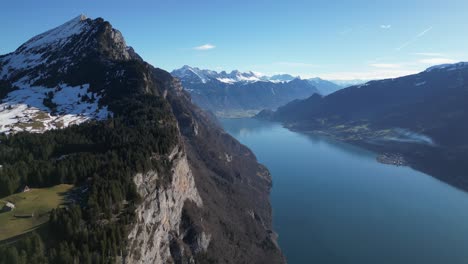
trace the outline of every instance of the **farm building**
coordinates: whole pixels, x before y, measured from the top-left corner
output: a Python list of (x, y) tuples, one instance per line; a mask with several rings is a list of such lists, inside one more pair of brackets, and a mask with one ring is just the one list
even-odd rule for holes
[(15, 209), (15, 205), (13, 203), (7, 202), (2, 209), (3, 212), (6, 212), (11, 211)]

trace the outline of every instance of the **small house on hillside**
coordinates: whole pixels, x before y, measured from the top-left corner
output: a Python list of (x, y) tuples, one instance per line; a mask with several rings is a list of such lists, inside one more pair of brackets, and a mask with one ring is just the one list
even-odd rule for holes
[(2, 212), (6, 212), (11, 211), (15, 209), (15, 205), (13, 203), (7, 202), (2, 209)]
[(30, 189), (27, 185), (23, 188), (22, 192), (29, 192), (30, 190)]

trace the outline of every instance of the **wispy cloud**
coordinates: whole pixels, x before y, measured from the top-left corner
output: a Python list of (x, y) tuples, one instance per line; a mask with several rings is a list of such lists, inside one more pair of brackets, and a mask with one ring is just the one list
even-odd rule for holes
[(275, 62), (272, 64), (280, 66), (295, 68), (293, 67), (310, 68), (320, 67), (319, 65), (307, 63), (299, 62), (279, 61), (281, 62)]
[(420, 53), (413, 53), (411, 54), (421, 56), (432, 57), (441, 57), (445, 55), (441, 53), (424, 52), (418, 52)]
[(457, 61), (452, 59), (446, 58), (431, 58), (429, 59), (424, 59), (419, 61), (420, 63), (432, 65), (443, 64), (448, 64), (457, 62)]
[(393, 69), (395, 70), (383, 69), (376, 70), (357, 72), (338, 72), (325, 74), (321, 74), (320, 77), (324, 79), (333, 80), (353, 80), (357, 79), (362, 80), (374, 80), (381, 79), (394, 78), (414, 74), (418, 72), (417, 70), (406, 70), (400, 69), (402, 70)]
[(347, 35), (351, 33), (352, 31), (352, 29), (351, 28), (347, 28), (339, 32), (340, 35)]
[(279, 74), (290, 74), (294, 76), (300, 76), (298, 75), (308, 76), (315, 72), (319, 69), (327, 68), (328, 65), (322, 65), (304, 62), (298, 61), (274, 61), (266, 63), (249, 65), (244, 68), (245, 71), (261, 72), (261, 73), (269, 76)]
[(401, 66), (400, 64), (396, 64), (382, 63), (373, 63), (375, 64), (370, 64), (370, 66), (377, 68), (400, 68)]
[(423, 36), (431, 30), (432, 30), (433, 27), (432, 26), (428, 28), (416, 35), (416, 38), (422, 37)]
[(399, 47), (395, 50), (400, 51), (409, 45), (413, 43), (418, 40), (418, 39), (426, 34), (430, 31), (431, 31), (433, 27), (432, 26), (419, 33), (418, 34), (408, 41), (399, 46)]
[(383, 29), (390, 29), (392, 27), (389, 23), (388, 25), (380, 25), (380, 28)]
[(217, 47), (211, 44), (205, 44), (200, 46), (194, 47), (192, 48), (195, 50), (203, 51), (210, 50), (215, 48)]

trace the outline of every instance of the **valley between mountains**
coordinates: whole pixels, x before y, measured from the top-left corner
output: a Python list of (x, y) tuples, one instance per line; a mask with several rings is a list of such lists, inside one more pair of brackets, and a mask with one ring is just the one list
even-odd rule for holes
[(407, 164), (416, 169), (424, 172), (461, 189), (468, 190), (467, 166), (468, 152), (467, 100), (468, 96), (468, 63), (460, 63), (435, 66), (417, 74), (398, 78), (372, 81), (359, 85), (346, 88), (324, 97), (315, 95), (303, 100), (296, 100), (280, 107), (276, 111), (264, 110), (258, 114), (257, 118), (283, 122), (288, 128), (309, 133), (322, 134), (343, 141), (359, 145), (385, 155), (381, 159), (388, 163)]

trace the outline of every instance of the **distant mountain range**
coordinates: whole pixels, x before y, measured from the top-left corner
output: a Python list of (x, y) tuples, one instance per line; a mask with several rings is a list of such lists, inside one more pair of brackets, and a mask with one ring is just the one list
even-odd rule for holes
[(235, 70), (230, 73), (223, 71), (218, 73), (217, 71), (200, 69), (196, 67), (191, 67), (186, 65), (181, 68), (174, 70), (171, 74), (179, 78), (187, 83), (207, 83), (213, 81), (218, 81), (222, 83), (231, 84), (239, 82), (247, 83), (251, 82), (264, 81), (268, 81), (262, 75), (252, 72), (242, 72)]
[(317, 78), (311, 79), (301, 79), (288, 74), (282, 74), (271, 76), (262, 75), (251, 71), (247, 72), (241, 72), (236, 70), (229, 73), (224, 71), (219, 72), (211, 70), (203, 70), (195, 67), (183, 66), (182, 68), (172, 71), (172, 75), (180, 79), (184, 87), (191, 95), (194, 102), (203, 108), (214, 112), (218, 115), (223, 116), (243, 115), (255, 113), (263, 109), (274, 109), (291, 101), (297, 99), (304, 99), (314, 94), (318, 94), (327, 95), (342, 88), (344, 88), (331, 82)]
[(280, 108), (276, 112), (262, 111), (257, 117), (281, 121), (293, 129), (324, 133), (345, 141), (362, 144), (380, 152), (386, 151), (402, 153), (412, 166), (449, 182), (461, 188), (468, 189), (467, 162), (468, 154), (468, 63), (463, 63), (449, 64), (432, 67), (418, 74), (392, 79), (373, 81), (343, 89), (327, 96), (314, 95), (304, 100), (296, 100)]

